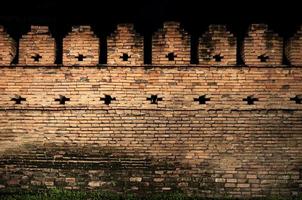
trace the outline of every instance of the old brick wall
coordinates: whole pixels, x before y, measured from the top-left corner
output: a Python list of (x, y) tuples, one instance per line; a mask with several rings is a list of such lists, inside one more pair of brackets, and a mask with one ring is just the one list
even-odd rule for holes
[[(108, 37), (108, 64), (99, 64), (99, 40), (88, 25), (75, 27), (63, 40), (63, 65), (49, 65), (44, 62), (37, 66), (35, 62), (21, 62), (9, 65), (15, 54), (15, 42), (0, 28), (0, 53), (7, 55), (5, 62), (1, 59), (0, 82), (0, 194), (15, 189), (24, 189), (61, 187), (69, 189), (99, 189), (142, 194), (166, 191), (182, 191), (186, 193), (209, 197), (223, 196), (244, 197), (252, 197), (276, 195), (289, 196), (302, 195), (302, 69), (299, 63), (299, 32), (290, 40), (285, 53), (293, 66), (282, 65), (283, 39), (267, 29), (267, 25), (253, 25), (244, 41), (241, 56), (245, 62), (245, 66), (235, 66), (236, 38), (222, 26), (211, 26), (208, 32), (204, 34), (199, 47), (202, 53), (198, 56), (214, 56), (220, 53), (223, 58), (217, 67), (213, 59), (208, 63), (190, 64), (190, 37), (177, 22), (164, 23), (164, 28), (154, 34), (152, 42), (152, 65), (143, 65), (143, 38), (133, 31), (133, 25), (119, 25), (116, 32)], [(31, 42), (43, 53), (38, 36), (34, 34), (30, 38), (24, 55), (29, 55)], [(130, 60), (121, 62), (121, 53), (130, 55)], [(43, 36), (53, 44), (53, 39), (43, 30)], [(54, 51), (53, 46), (48, 46), (49, 50)], [(24, 43), (22, 38), (18, 44)]]
[[(159, 68), (123, 67), (62, 67), (46, 68), (24, 67), (2, 68), (1, 75), (0, 115), (1, 157), (0, 162), (1, 190), (16, 187), (50, 187), (59, 186), (67, 188), (100, 188), (110, 190), (142, 193), (157, 191), (181, 190), (188, 193), (206, 196), (227, 195), (236, 196), (295, 195), (301, 192), (302, 136), (301, 105), (289, 99), (302, 92), (302, 72), (300, 68), (264, 67), (175, 67)], [(259, 99), (249, 106), (243, 99), (252, 94)], [(162, 100), (153, 105), (146, 99), (152, 95), (158, 95)], [(71, 99), (63, 105), (56, 101), (60, 94)], [(18, 104), (10, 100), (18, 94), (27, 100)], [(104, 94), (117, 98), (108, 105), (104, 104)], [(199, 105), (198, 97), (204, 95), (211, 100)]]

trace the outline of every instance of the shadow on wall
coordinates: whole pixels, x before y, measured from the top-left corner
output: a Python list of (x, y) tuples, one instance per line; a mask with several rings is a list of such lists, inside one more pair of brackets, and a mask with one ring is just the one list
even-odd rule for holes
[[(300, 115), (294, 113), (285, 113), (258, 111), (256, 118), (250, 115), (253, 111), (240, 111), (228, 113), (196, 111), (188, 113), (181, 112), (169, 113), (157, 111), (143, 111), (139, 112), (131, 110), (108, 114), (104, 111), (81, 111), (69, 111), (56, 115), (51, 113), (41, 115), (36, 111), (24, 114), (21, 121), (13, 122), (14, 129), (1, 129), (1, 135), (8, 135), (11, 141), (23, 141), (18, 148), (10, 148), (3, 151), (0, 159), (1, 193), (15, 187), (29, 188), (33, 187), (50, 188), (55, 186), (73, 189), (85, 188), (110, 190), (122, 192), (132, 192), (143, 194), (161, 191), (179, 191), (204, 196), (241, 196), (244, 192), (247, 196), (276, 194), (285, 195), (294, 195), (299, 193), (299, 183), (301, 179), (299, 172), (302, 160), (299, 154), (301, 150), (297, 140), (298, 135), (291, 131), (292, 125), (284, 122), (289, 119), (293, 120)], [(30, 127), (23, 127), (35, 118), (41, 122)], [(239, 116), (243, 123), (232, 122), (233, 116)], [(22, 113), (6, 113), (8, 118)], [(206, 123), (209, 117), (214, 118), (216, 122)], [(132, 123), (133, 117), (138, 122)], [(261, 115), (261, 121), (257, 120)], [(231, 127), (227, 125), (233, 123)]]

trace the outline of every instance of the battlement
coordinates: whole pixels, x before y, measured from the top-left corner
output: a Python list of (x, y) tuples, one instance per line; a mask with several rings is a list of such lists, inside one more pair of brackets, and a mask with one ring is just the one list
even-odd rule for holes
[(144, 42), (143, 37), (139, 34), (135, 32), (133, 24), (119, 24), (116, 29), (114, 33), (110, 35), (107, 39), (107, 64), (112, 65), (143, 65), (144, 63)]
[(276, 33), (269, 29), (268, 25), (264, 24), (252, 24), (249, 28), (247, 35), (244, 40), (241, 53), (242, 58), (245, 64), (250, 65), (275, 65), (282, 64), (283, 48), (283, 39)]
[(198, 50), (199, 54), (199, 64), (210, 65), (236, 65), (236, 57), (237, 43), (236, 39), (233, 34), (228, 31), (226, 25), (211, 25), (207, 31), (200, 37), (199, 42)]
[(15, 40), (10, 37), (5, 31), (4, 27), (2, 26), (0, 26), (0, 63), (3, 65), (10, 65), (16, 55), (17, 49)]
[(296, 34), (291, 37), (286, 43), (285, 50), (285, 54), (289, 62), (293, 65), (301, 65), (302, 61), (301, 53), (302, 43), (302, 27), (301, 25), (299, 29), (296, 33)]
[[(298, 65), (302, 64), (301, 55), (301, 29), (284, 44), (282, 38), (265, 24), (252, 24), (247, 31), (244, 40), (239, 42), (240, 46), (238, 46), (236, 36), (228, 30), (226, 25), (210, 25), (207, 31), (200, 36), (196, 48), (191, 41), (191, 37), (189, 33), (182, 28), (180, 22), (165, 22), (162, 28), (155, 32), (152, 37), (151, 54), (152, 65), (187, 65), (192, 64), (209, 65), (232, 66), (240, 62), (236, 59), (241, 57), (244, 65), (268, 66), (285, 64)], [(23, 65), (54, 65), (57, 58), (63, 56), (63, 63), (55, 63), (67, 66), (79, 65), (82, 66), (92, 66), (100, 64), (117, 65), (143, 65), (147, 62), (144, 59), (146, 49), (144, 37), (135, 31), (133, 24), (119, 24), (116, 29), (111, 35), (107, 36), (107, 42), (101, 41), (98, 36), (94, 33), (90, 26), (74, 26), (68, 34), (63, 39), (63, 55), (56, 55), (58, 43), (51, 35), (47, 26), (31, 26), (31, 31), (21, 37), (19, 41), (19, 53), (17, 54), (17, 44), (5, 31), (3, 27), (0, 28), (1, 54), (0, 64), (5, 65), (10, 65), (16, 56), (18, 57), (18, 64)], [(198, 63), (193, 62), (194, 59), (191, 53), (194, 48), (198, 49), (197, 59)], [(100, 49), (100, 42), (107, 43), (107, 51)], [(107, 55), (107, 63), (99, 60), (102, 53)]]
[(190, 36), (185, 30), (181, 28), (180, 23), (176, 22), (167, 22), (163, 24), (163, 28), (158, 30), (152, 37), (152, 64), (163, 64), (167, 65), (182, 64), (190, 64)]
[(56, 46), (55, 39), (50, 35), (49, 30), (47, 26), (31, 26), (31, 30), (25, 35), (23, 35), (19, 42), (19, 64), (30, 65), (51, 65), (55, 63), (56, 53)]
[(71, 31), (63, 40), (63, 64), (66, 65), (87, 65), (85, 66), (97, 65), (99, 62), (99, 55), (100, 47), (99, 38), (95, 35), (90, 26), (73, 26)]

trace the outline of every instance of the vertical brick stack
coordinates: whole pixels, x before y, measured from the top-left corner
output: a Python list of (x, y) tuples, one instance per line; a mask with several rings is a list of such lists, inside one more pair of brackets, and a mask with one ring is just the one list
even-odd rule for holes
[(73, 28), (72, 26), (72, 30), (63, 40), (63, 64), (66, 65), (83, 65), (90, 66), (97, 65), (99, 62), (99, 39), (92, 31), (90, 26), (74, 26)]
[(186, 64), (190, 64), (190, 36), (185, 30), (180, 27), (180, 23), (176, 22), (165, 22), (162, 29), (158, 30), (152, 37), (152, 64), (181, 64), (179, 65)]
[(210, 25), (208, 31), (203, 34), (199, 39), (198, 53), (199, 57), (199, 64), (210, 65), (236, 65), (236, 47), (237, 43), (236, 39), (233, 34), (228, 31), (226, 25)]
[(0, 25), (0, 64), (3, 65), (10, 65), (14, 58), (15, 57), (17, 48), (16, 47), (16, 43), (13, 38), (10, 37), (6, 32), (3, 26)]
[(295, 65), (301, 65), (302, 63), (302, 25), (298, 31), (297, 31), (295, 35), (290, 38), (287, 42), (285, 48), (285, 54), (290, 64)]
[(143, 46), (144, 48), (143, 41), (144, 43), (143, 37), (139, 34), (135, 32), (133, 24), (119, 24), (116, 29), (115, 32), (110, 35), (107, 39), (107, 64), (113, 64), (113, 65), (117, 64), (122, 65), (140, 65), (144, 64), (144, 59)]
[(19, 43), (19, 64), (32, 65), (50, 65), (55, 63), (56, 47), (55, 40), (51, 35), (47, 26), (31, 26), (31, 30), (27, 34), (22, 36)]
[(249, 28), (248, 33), (243, 42), (241, 56), (246, 65), (278, 65), (282, 64), (283, 41), (284, 40), (271, 30), (269, 30), (267, 24), (252, 24)]

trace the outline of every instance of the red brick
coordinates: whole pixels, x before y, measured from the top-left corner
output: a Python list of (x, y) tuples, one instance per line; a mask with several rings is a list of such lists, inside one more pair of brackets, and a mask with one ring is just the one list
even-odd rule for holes
[(0, 26), (0, 64), (3, 65), (10, 65), (12, 62), (16, 54), (17, 50), (16, 44), (15, 40), (8, 35), (5, 30), (3, 26)]
[[(179, 65), (190, 64), (190, 36), (182, 27), (181, 29), (180, 23), (176, 22), (164, 22), (163, 28), (154, 33), (152, 39), (152, 64), (158, 65), (171, 65), (175, 64)], [(169, 60), (169, 53), (173, 59)]]
[(31, 26), (31, 30), (25, 35), (23, 35), (19, 42), (19, 64), (32, 65), (52, 65), (55, 63), (56, 53), (56, 44), (54, 39), (51, 35), (47, 26)]
[(71, 28), (73, 29), (72, 30), (63, 40), (63, 64), (68, 66), (71, 65), (81, 65), (85, 66), (97, 65), (99, 62), (99, 58), (100, 44), (99, 39), (92, 31), (90, 26), (75, 26)]

